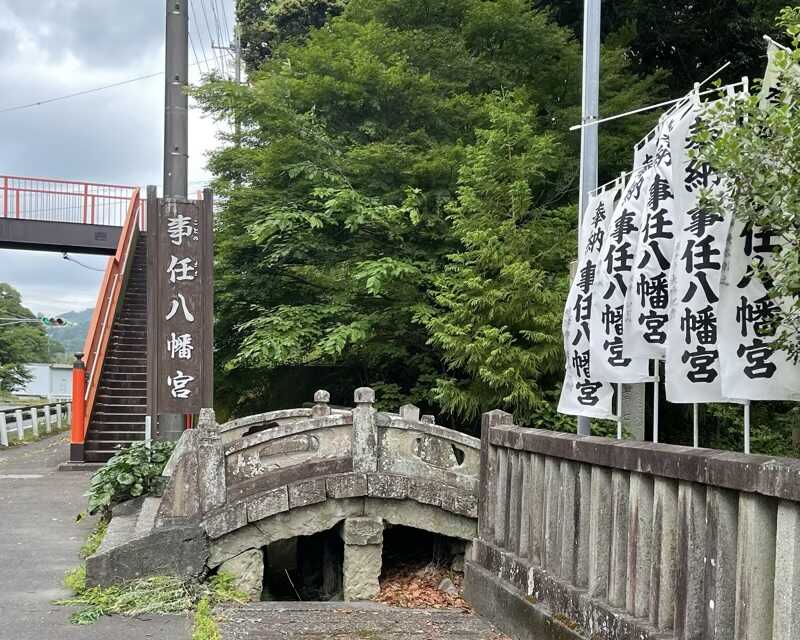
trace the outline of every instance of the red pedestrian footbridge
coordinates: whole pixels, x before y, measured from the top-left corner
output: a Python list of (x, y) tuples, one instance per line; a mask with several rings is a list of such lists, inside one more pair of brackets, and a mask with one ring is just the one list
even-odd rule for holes
[(73, 408), (71, 441), (73, 461), (105, 462), (122, 446), (144, 439), (147, 396), (146, 345), (146, 281), (145, 204), (138, 187), (56, 179), (0, 175), (0, 248), (109, 255), (83, 352), (73, 372)]

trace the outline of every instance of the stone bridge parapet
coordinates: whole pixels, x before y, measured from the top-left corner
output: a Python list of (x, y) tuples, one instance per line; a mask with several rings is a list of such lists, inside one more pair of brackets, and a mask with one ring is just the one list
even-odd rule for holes
[[(433, 416), (422, 416), (414, 405), (402, 406), (397, 414), (376, 411), (374, 390), (364, 387), (354, 391), (354, 409), (332, 408), (327, 391), (316, 392), (313, 407), (268, 412), (217, 424), (212, 410), (202, 411), (198, 428), (184, 433), (164, 472), (163, 495), (146, 500), (146, 522), (135, 527), (157, 537), (184, 530), (193, 541), (199, 532), (206, 543), (202, 566), (192, 560), (172, 570), (185, 575), (219, 568), (231, 572), (258, 565), (262, 547), (297, 536), (310, 536), (339, 526), (344, 545), (344, 597), (349, 600), (368, 598), (377, 593), (384, 525), (406, 525), (464, 541), (468, 546), (477, 533), (480, 440), (435, 424)], [(89, 582), (108, 583), (109, 564), (92, 576), (92, 567), (101, 563), (88, 562)], [(140, 576), (149, 570), (134, 561), (132, 572)], [(254, 592), (260, 573), (250, 569)]]

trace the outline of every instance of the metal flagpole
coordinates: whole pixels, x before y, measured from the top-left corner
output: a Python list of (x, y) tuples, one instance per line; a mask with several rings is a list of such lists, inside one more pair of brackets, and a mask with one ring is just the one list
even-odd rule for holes
[(660, 388), (660, 361), (656, 358), (653, 362), (654, 366), (654, 382), (653, 405), (653, 422), (652, 441), (656, 444), (659, 440), (659, 410)]
[(692, 409), (693, 413), (693, 448), (699, 448), (699, 410), (698, 403), (693, 403)]
[[(601, 0), (584, 0), (583, 57), (582, 86), (582, 119), (584, 123), (597, 119), (599, 114), (600, 35)], [(581, 223), (589, 200), (590, 192), (597, 187), (598, 177), (598, 127), (583, 127), (581, 131), (581, 153), (578, 232), (579, 257), (581, 249)], [(577, 433), (581, 435), (591, 435), (591, 422), (587, 416), (578, 416)]]
[(751, 415), (751, 402), (747, 400), (744, 406), (744, 454), (750, 454), (750, 447)]

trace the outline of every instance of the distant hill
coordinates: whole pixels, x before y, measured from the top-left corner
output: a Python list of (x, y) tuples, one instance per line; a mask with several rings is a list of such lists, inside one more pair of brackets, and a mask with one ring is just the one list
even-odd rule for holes
[(57, 327), (48, 327), (46, 330), (49, 337), (64, 346), (65, 353), (69, 355), (82, 351), (94, 309), (86, 309), (81, 311), (63, 313), (59, 315), (70, 323), (74, 323), (74, 326)]

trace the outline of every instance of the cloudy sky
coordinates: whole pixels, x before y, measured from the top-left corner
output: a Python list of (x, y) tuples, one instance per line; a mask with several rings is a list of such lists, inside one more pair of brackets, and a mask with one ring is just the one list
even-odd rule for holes
[[(119, 82), (164, 70), (164, 0), (0, 0), (0, 174), (59, 178), (144, 186), (161, 183), (163, 125), (164, 75), (114, 88), (39, 106), (10, 111), (5, 109)], [(55, 314), (94, 306), (102, 273), (68, 262), (56, 253), (0, 250), (0, 281), (8, 282), (22, 292), (24, 304), (36, 312)], [(214, 67), (211, 41), (230, 40), (224, 31), (233, 25), (233, 0), (191, 0), (190, 28), (197, 55), (190, 54), (191, 81), (198, 81), (201, 72)], [(216, 145), (215, 124), (194, 109), (190, 117), (189, 192), (201, 188), (207, 177), (205, 153)], [(82, 263), (99, 270), (105, 266), (105, 257), (75, 255)]]

